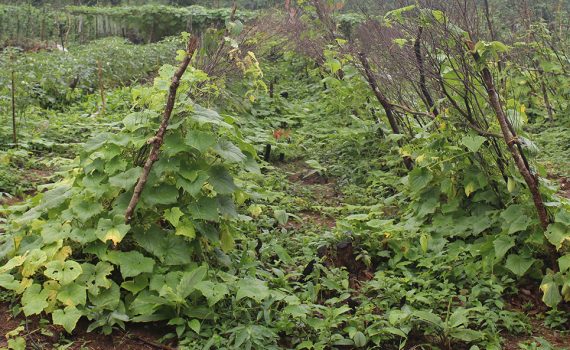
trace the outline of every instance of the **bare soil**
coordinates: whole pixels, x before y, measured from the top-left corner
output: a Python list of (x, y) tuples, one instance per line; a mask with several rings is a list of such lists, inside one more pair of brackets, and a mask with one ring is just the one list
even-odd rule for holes
[[(1, 303), (0, 308), (0, 334), (4, 335), (22, 325), (26, 328), (19, 335), (26, 338), (27, 349), (56, 349), (62, 345), (71, 343), (67, 350), (109, 350), (113, 349), (128, 350), (137, 350), (176, 349), (171, 345), (160, 344), (158, 340), (169, 331), (161, 325), (136, 325), (128, 327), (125, 331), (116, 330), (110, 335), (106, 336), (97, 331), (89, 333), (86, 330), (88, 325), (87, 321), (81, 321), (76, 331), (69, 335), (61, 327), (42, 323), (39, 317), (26, 318), (22, 315), (13, 316), (8, 303)], [(6, 337), (0, 337), (0, 347), (4, 348), (8, 345)]]

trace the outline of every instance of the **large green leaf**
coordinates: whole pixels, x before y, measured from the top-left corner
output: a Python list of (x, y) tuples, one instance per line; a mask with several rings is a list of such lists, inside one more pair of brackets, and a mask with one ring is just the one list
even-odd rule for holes
[(52, 319), (54, 324), (62, 326), (69, 334), (74, 330), (79, 319), (81, 318), (82, 314), (75, 306), (69, 306), (62, 310), (60, 309), (54, 311), (52, 315)]
[(70, 201), (70, 208), (81, 222), (85, 222), (94, 216), (102, 212), (103, 208), (101, 204), (97, 200), (93, 199), (86, 200), (82, 198), (75, 198)]
[(493, 243), (495, 250), (495, 255), (498, 260), (501, 260), (510, 249), (515, 246), (514, 238), (509, 236), (502, 235), (497, 238)]
[(245, 161), (246, 157), (238, 147), (234, 145), (231, 141), (223, 139), (216, 144), (216, 146), (212, 149), (226, 161), (230, 163), (235, 163)]
[(207, 299), (208, 305), (210, 307), (214, 306), (218, 302), (224, 298), (229, 292), (229, 291), (225, 284), (221, 283), (216, 283), (209, 281), (200, 281), (195, 287), (195, 289), (201, 292), (203, 296)]
[[(144, 232), (139, 232), (134, 235), (136, 242), (147, 251), (155, 256), (166, 265), (184, 265), (190, 263), (193, 249), (188, 242), (183, 237), (175, 236), (168, 232), (163, 230), (157, 226), (153, 226), (148, 230)], [(180, 223), (179, 228), (184, 226), (184, 223)]]
[(70, 306), (81, 306), (85, 305), (86, 299), (86, 285), (80, 285), (76, 283), (71, 283), (61, 287), (57, 294), (57, 300), (61, 302), (63, 305)]
[(515, 204), (510, 206), (501, 213), (500, 216), (504, 221), (503, 225), (503, 229), (507, 231), (507, 234), (510, 234), (526, 230), (532, 221), (532, 219), (526, 214), (523, 205)]
[(553, 308), (557, 306), (560, 302), (562, 300), (557, 283), (554, 280), (553, 275), (549, 274), (543, 278), (540, 287), (543, 293), (542, 301), (548, 306)]
[(417, 310), (413, 312), (413, 316), (421, 320), (433, 324), (431, 325), (439, 326), (441, 327), (443, 323), (440, 317), (437, 315), (429, 311), (419, 310)]
[(415, 193), (419, 192), (427, 186), (433, 178), (433, 174), (426, 168), (416, 167), (409, 173), (408, 178), (410, 190)]
[(545, 235), (549, 242), (554, 245), (557, 249), (561, 249), (565, 241), (570, 241), (570, 229), (566, 225), (559, 223), (554, 223), (550, 225), (545, 233)]
[(35, 282), (24, 291), (21, 301), (24, 315), (29, 316), (39, 314), (49, 305), (47, 301), (49, 291), (45, 289), (42, 289), (42, 286), (36, 283)]
[(467, 135), (469, 136), (464, 136), (461, 141), (461, 143), (465, 146), (472, 152), (477, 152), (481, 147), (486, 140), (486, 138), (481, 136), (475, 135)]
[(512, 254), (507, 257), (507, 260), (505, 266), (507, 268), (515, 274), (519, 276), (523, 276), (526, 272), (532, 265), (536, 261), (532, 257), (523, 255)]
[(136, 183), (141, 173), (142, 169), (143, 168), (137, 167), (130, 169), (115, 176), (109, 178), (109, 182), (112, 186), (117, 187), (123, 189), (129, 189), (133, 187)]
[(176, 186), (172, 185), (164, 184), (154, 187), (148, 187), (143, 190), (142, 197), (145, 204), (149, 207), (153, 207), (157, 205), (165, 205), (174, 204), (177, 202), (178, 194), (178, 190)]
[(208, 172), (209, 176), (208, 182), (213, 186), (215, 191), (220, 194), (230, 194), (234, 192), (238, 187), (235, 185), (232, 177), (228, 171), (224, 166), (212, 166)]
[(204, 266), (201, 266), (191, 271), (185, 272), (184, 273), (177, 287), (177, 293), (180, 297), (185, 298), (189, 296), (195, 289), (198, 283), (202, 281), (206, 275), (208, 269)]
[(188, 208), (191, 215), (193, 219), (197, 219), (218, 222), (220, 218), (218, 212), (218, 203), (216, 199), (207, 197), (202, 197), (196, 202), (191, 204)]
[(115, 282), (111, 282), (111, 284), (109, 288), (103, 290), (96, 295), (89, 294), (89, 298), (90, 302), (94, 305), (96, 310), (115, 310), (121, 301), (121, 297), (120, 288)]
[(559, 269), (560, 267), (560, 272), (564, 273), (565, 272), (570, 269), (570, 254), (566, 253), (568, 254), (566, 254), (558, 259)]
[(116, 223), (115, 224), (116, 220), (101, 218), (98, 223), (96, 234), (101, 241), (105, 243), (110, 240), (116, 245), (121, 242), (126, 235), (130, 231), (130, 226), (123, 223)]
[(64, 262), (57, 260), (56, 261), (52, 261), (46, 264), (46, 269), (44, 272), (45, 275), (50, 278), (60, 282), (61, 285), (65, 285), (71, 283), (81, 275), (82, 271), (81, 265), (74, 261), (69, 260)]
[(106, 277), (111, 274), (114, 269), (112, 265), (107, 262), (99, 261), (96, 266), (89, 263), (85, 263), (81, 265), (83, 272), (81, 276), (77, 279), (77, 283), (81, 283), (87, 286), (89, 293), (96, 295), (98, 294), (100, 289), (105, 289), (111, 287), (111, 280)]
[(107, 260), (118, 266), (119, 266), (123, 278), (133, 277), (145, 272), (150, 273), (153, 271), (154, 265), (155, 263), (153, 259), (146, 257), (140, 253), (135, 251), (126, 252), (116, 251), (110, 251), (107, 256)]
[(163, 215), (166, 220), (175, 227), (179, 226), (180, 218), (184, 216), (184, 214), (180, 209), (179, 207), (174, 207), (168, 209), (164, 211), (164, 215)]
[(244, 298), (250, 298), (258, 302), (262, 301), (270, 295), (269, 289), (266, 284), (262, 281), (258, 279), (249, 277), (242, 279), (237, 282), (237, 287), (236, 302)]
[(216, 137), (210, 133), (205, 132), (197, 130), (192, 130), (187, 133), (185, 140), (186, 145), (190, 146), (196, 149), (202, 153), (206, 151), (216, 143)]

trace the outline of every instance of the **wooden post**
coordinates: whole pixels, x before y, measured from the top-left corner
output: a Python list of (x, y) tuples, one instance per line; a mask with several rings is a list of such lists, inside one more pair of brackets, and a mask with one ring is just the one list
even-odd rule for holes
[[(499, 123), (504, 139), (516, 165), (520, 173), (523, 177), (530, 191), (542, 227), (545, 231), (550, 223), (549, 216), (540, 193), (538, 179), (530, 171), (522, 153), (521, 149), (517, 147), (517, 136), (512, 129), (504, 112), (493, 80), (493, 76), (487, 66), (483, 66), (481, 72), (483, 80), (488, 95), (489, 101)], [(475, 45), (472, 41), (467, 41), (467, 46), (476, 61), (480, 61), (480, 56), (475, 50)]]
[(102, 114), (104, 114), (106, 110), (106, 100), (104, 86), (102, 72), (102, 65), (100, 60), (97, 61), (98, 69), (98, 80), (101, 99), (101, 110)]
[(12, 137), (14, 145), (17, 146), (17, 136), (16, 121), (15, 90), (15, 72), (13, 69), (11, 72), (11, 96), (12, 118), (12, 124), (13, 130)]
[(198, 46), (198, 38), (194, 36), (189, 41), (187, 48), (186, 56), (179, 66), (172, 79), (161, 124), (155, 136), (147, 143), (152, 144), (152, 148), (143, 168), (143, 171), (138, 180), (135, 186), (133, 194), (125, 214), (125, 222), (128, 224), (131, 220), (151, 170), (154, 163), (158, 160), (160, 149), (164, 141), (164, 138), (169, 122), (175, 103), (177, 91), (180, 83), (181, 78), (189, 65), (193, 55)]
[[(389, 101), (385, 95), (381, 92), (378, 86), (376, 79), (373, 74), (367, 58), (365, 54), (361, 52), (358, 55), (361, 63), (363, 67), (366, 78), (372, 90), (378, 101), (382, 106), (385, 111), (388, 120), (392, 130), (394, 134), (401, 134), (399, 126), (394, 113), (393, 105)], [(413, 165), (412, 160), (408, 157), (403, 157), (403, 161), (405, 166), (408, 170), (413, 170)], [(401, 142), (399, 139), (398, 143), (401, 147)]]

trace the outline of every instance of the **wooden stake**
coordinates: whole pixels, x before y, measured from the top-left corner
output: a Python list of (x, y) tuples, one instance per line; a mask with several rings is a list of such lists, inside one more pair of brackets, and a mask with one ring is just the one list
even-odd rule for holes
[[(521, 149), (517, 147), (517, 136), (510, 126), (507, 118), (503, 110), (493, 79), (492, 75), (488, 67), (484, 66), (481, 72), (490, 103), (494, 111), (502, 132), (504, 139), (516, 165), (520, 173), (523, 177), (530, 191), (542, 227), (545, 231), (550, 224), (550, 220), (547, 211), (540, 193), (538, 178), (531, 173), (526, 163), (523, 155)], [(475, 50), (474, 42), (468, 41), (467, 46), (476, 61), (480, 59), (479, 55)]]
[(105, 94), (104, 85), (102, 77), (102, 65), (100, 61), (98, 59), (97, 63), (98, 67), (98, 75), (99, 85), (101, 100), (102, 105), (101, 106), (101, 113), (104, 114), (106, 110), (106, 99)]
[(131, 199), (125, 214), (125, 222), (128, 224), (132, 219), (133, 214), (140, 199), (141, 194), (147, 181), (153, 165), (158, 159), (160, 149), (164, 141), (164, 138), (169, 122), (174, 106), (178, 87), (182, 76), (189, 65), (193, 55), (197, 48), (198, 44), (198, 38), (194, 36), (189, 40), (187, 48), (186, 56), (179, 66), (172, 79), (162, 121), (160, 126), (155, 136), (147, 142), (153, 145), (143, 168), (143, 171), (137, 182)]
[(17, 136), (16, 121), (15, 90), (15, 73), (13, 69), (11, 72), (11, 96), (12, 118), (12, 122), (13, 132), (12, 136), (14, 145), (17, 146)]

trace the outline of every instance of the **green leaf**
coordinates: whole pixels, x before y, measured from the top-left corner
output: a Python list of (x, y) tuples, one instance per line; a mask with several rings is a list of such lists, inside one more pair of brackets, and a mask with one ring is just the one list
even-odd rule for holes
[(82, 314), (75, 306), (69, 306), (62, 310), (60, 309), (54, 311), (52, 315), (52, 320), (55, 325), (61, 325), (69, 334), (74, 330), (79, 319), (81, 318)]
[(277, 221), (280, 225), (284, 225), (287, 224), (289, 216), (285, 210), (274, 210), (274, 216)]
[(479, 331), (468, 329), (453, 329), (450, 331), (450, 335), (454, 338), (461, 340), (465, 342), (472, 342), (483, 338), (484, 337), (484, 333)]
[(114, 224), (113, 220), (101, 218), (98, 223), (97, 228), (96, 235), (101, 241), (105, 243), (110, 240), (116, 245), (122, 241), (122, 240), (130, 230), (130, 226), (123, 223), (118, 224)]
[(230, 163), (235, 163), (245, 161), (246, 157), (238, 147), (234, 145), (231, 141), (223, 139), (216, 144), (216, 146), (212, 149), (225, 160)]
[(368, 214), (353, 214), (346, 217), (345, 220), (350, 221), (366, 221), (369, 219), (370, 215)]
[(65, 285), (71, 283), (81, 275), (82, 271), (81, 265), (74, 261), (52, 261), (46, 264), (46, 270), (43, 272), (46, 276), (54, 280), (59, 281), (61, 285)]
[(565, 224), (563, 225), (570, 226), (570, 211), (566, 210), (563, 208), (561, 208), (555, 216), (555, 221), (558, 223)]
[(415, 310), (412, 315), (421, 320), (432, 324), (441, 327), (443, 323), (439, 316), (438, 316), (431, 312), (427, 311), (419, 310)]
[(515, 246), (514, 238), (512, 237), (502, 235), (497, 238), (493, 243), (495, 250), (495, 255), (497, 259), (497, 260), (501, 260), (510, 249)]
[(119, 286), (115, 282), (111, 282), (111, 286), (107, 289), (102, 290), (98, 295), (94, 295), (90, 294), (89, 299), (91, 303), (96, 311), (103, 310), (115, 310), (121, 301), (121, 295)]
[(207, 269), (205, 266), (201, 266), (193, 270), (184, 273), (177, 287), (177, 294), (183, 298), (188, 297), (195, 289), (197, 284), (203, 280), (207, 273)]
[(176, 235), (183, 236), (188, 238), (192, 240), (196, 237), (196, 231), (193, 223), (189, 220), (184, 219), (176, 228)]
[(503, 225), (503, 229), (507, 230), (507, 234), (512, 234), (517, 232), (526, 230), (532, 221), (532, 219), (525, 213), (523, 205), (515, 204), (511, 205), (500, 214), (500, 216), (504, 221)]
[(86, 287), (75, 283), (70, 283), (72, 284), (65, 285), (61, 287), (57, 294), (57, 300), (63, 304), (67, 306), (72, 306), (85, 305), (86, 301)]
[(20, 281), (16, 280), (13, 275), (6, 273), (2, 274), (0, 274), (0, 287), (1, 287), (5, 289), (12, 290), (14, 291), (18, 289), (20, 285)]
[(188, 209), (193, 219), (200, 220), (205, 220), (209, 221), (218, 222), (219, 220), (218, 207), (218, 201), (214, 198), (204, 197), (200, 197), (197, 202), (193, 203), (189, 205)]
[(177, 186), (193, 196), (197, 196), (201, 192), (202, 188), (206, 182), (209, 178), (209, 174), (203, 171), (199, 171), (194, 173), (197, 175), (193, 179), (189, 179), (183, 176), (178, 176), (176, 182), (177, 180)]
[(28, 256), (16, 256), (12, 258), (5, 264), (5, 265), (0, 268), (0, 273), (4, 273), (9, 271), (16, 267), (22, 266), (21, 265), (26, 261), (27, 257)]
[(179, 153), (186, 151), (188, 151), (188, 147), (185, 143), (179, 131), (171, 132), (167, 134), (164, 140), (164, 145), (162, 149), (164, 153), (167, 157), (175, 157)]
[(142, 275), (138, 275), (140, 276), (136, 276), (133, 280), (126, 281), (121, 284), (121, 288), (122, 288), (130, 292), (134, 295), (135, 295), (149, 286), (149, 280), (148, 276)]
[(28, 277), (33, 275), (39, 267), (43, 266), (47, 259), (47, 254), (43, 250), (39, 249), (32, 249), (29, 253), (25, 262), (23, 265), (21, 273), (23, 277)]
[(225, 297), (224, 296), (228, 295), (229, 291), (225, 284), (221, 283), (216, 283), (209, 281), (200, 281), (195, 287), (196, 290), (200, 291), (207, 301), (210, 308)]
[(426, 168), (416, 167), (409, 173), (408, 178), (409, 186), (411, 191), (415, 193), (419, 192), (423, 189), (430, 183), (433, 178), (433, 174)]
[(250, 298), (258, 302), (262, 301), (270, 295), (269, 289), (264, 282), (258, 279), (248, 277), (238, 281), (237, 284), (236, 302), (244, 298)]
[(180, 209), (179, 207), (174, 207), (168, 209), (164, 211), (164, 218), (169, 222), (175, 227), (179, 226), (180, 218), (185, 215), (184, 214)]
[(201, 124), (213, 124), (218, 125), (225, 128), (231, 128), (231, 125), (223, 121), (223, 119), (217, 112), (203, 107), (197, 104), (193, 104), (194, 113), (190, 117), (194, 120)]
[(518, 276), (523, 276), (530, 267), (531, 267), (535, 260), (535, 259), (531, 258), (533, 257), (514, 254), (508, 256), (505, 266), (507, 268), (511, 271)]
[(474, 153), (478, 151), (486, 140), (486, 138), (481, 136), (475, 135), (469, 135), (462, 138), (461, 143), (465, 146), (472, 152)]
[(558, 250), (561, 249), (565, 241), (570, 241), (570, 232), (567, 226), (563, 224), (559, 223), (554, 223), (550, 225), (545, 233), (545, 235), (549, 242), (555, 246)]
[(89, 293), (96, 295), (98, 294), (100, 289), (108, 289), (111, 285), (111, 280), (106, 277), (111, 274), (114, 269), (112, 265), (106, 262), (101, 261), (94, 265), (87, 263), (81, 265), (83, 272), (77, 281), (87, 286)]
[(49, 291), (45, 289), (42, 289), (41, 285), (34, 283), (26, 289), (23, 294), (21, 299), (22, 307), (25, 316), (29, 316), (39, 314), (49, 305), (47, 301)]
[(178, 193), (178, 189), (172, 185), (162, 184), (156, 187), (148, 187), (143, 190), (142, 197), (143, 200), (146, 205), (151, 208), (157, 205), (166, 205), (173, 204), (177, 203)]
[(559, 269), (560, 267), (560, 272), (563, 273), (568, 270), (570, 269), (570, 254), (566, 254), (558, 259)]
[(358, 331), (359, 332), (356, 332), (353, 338), (354, 343), (356, 347), (361, 348), (361, 347), (365, 347), (368, 341), (366, 337), (362, 332)]
[(209, 176), (208, 182), (213, 186), (215, 191), (220, 194), (230, 194), (234, 192), (237, 188), (232, 177), (228, 171), (224, 166), (218, 165), (210, 168), (208, 172)]
[(188, 322), (188, 327), (197, 334), (199, 334), (200, 333), (201, 325), (200, 321), (196, 319), (194, 319), (189, 321)]
[(221, 245), (222, 250), (226, 253), (234, 249), (235, 243), (235, 242), (231, 233), (228, 228), (225, 228), (221, 230), (221, 235), (220, 239)]
[(142, 273), (152, 273), (154, 266), (155, 261), (151, 258), (146, 257), (140, 253), (135, 251), (126, 252), (114, 251), (110, 251), (107, 256), (107, 260), (118, 266), (119, 266), (121, 273), (124, 278), (134, 277)]
[(143, 169), (139, 167), (135, 167), (130, 169), (115, 176), (109, 178), (109, 182), (112, 186), (127, 190), (133, 187), (136, 183)]
[(71, 230), (71, 228), (69, 224), (51, 223), (53, 224), (47, 224), (43, 226), (41, 233), (44, 243), (47, 244), (53, 243), (68, 237)]
[(186, 145), (190, 146), (198, 150), (199, 152), (204, 153), (211, 147), (216, 144), (216, 140), (215, 136), (210, 133), (205, 132), (196, 130), (192, 130), (187, 133), (185, 140)]
[(562, 300), (557, 283), (554, 280), (553, 275), (549, 274), (543, 278), (540, 287), (543, 293), (542, 301), (548, 306), (552, 308), (556, 307), (560, 302)]
[(88, 220), (94, 216), (102, 212), (103, 208), (101, 204), (97, 201), (93, 199), (91, 200), (86, 200), (80, 199), (78, 200), (74, 198), (70, 203), (70, 207), (73, 212), (82, 223), (86, 222)]
[[(139, 245), (147, 251), (155, 256), (166, 265), (184, 265), (191, 262), (192, 248), (186, 239), (182, 237), (173, 235), (158, 227), (154, 226), (144, 232), (139, 232), (135, 233), (134, 238)], [(185, 220), (182, 220), (177, 229), (183, 228), (185, 224)]]

